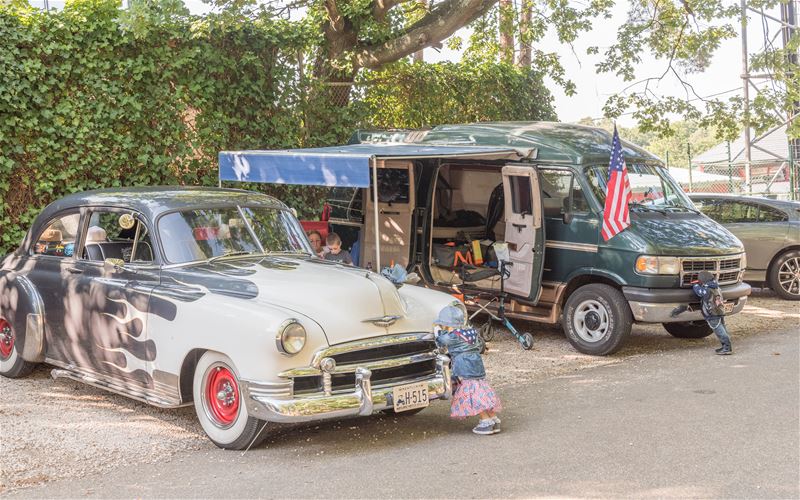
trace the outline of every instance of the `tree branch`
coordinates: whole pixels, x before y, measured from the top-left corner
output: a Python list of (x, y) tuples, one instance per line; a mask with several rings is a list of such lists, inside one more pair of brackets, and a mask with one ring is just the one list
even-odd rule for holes
[(341, 15), (335, 0), (324, 0), (324, 7), (330, 21), (330, 29), (334, 32), (342, 32), (344, 28), (345, 24), (344, 19)]
[(375, 69), (384, 64), (395, 61), (419, 50), (442, 41), (462, 27), (488, 11), (498, 0), (445, 0), (434, 8), (431, 12), (408, 28), (405, 33), (393, 39), (374, 46), (364, 46), (357, 48), (355, 58), (357, 64), (361, 67)]
[(399, 4), (407, 2), (412, 0), (374, 0), (373, 5), (372, 12), (373, 16), (376, 21), (380, 22), (384, 21), (387, 14), (390, 9)]

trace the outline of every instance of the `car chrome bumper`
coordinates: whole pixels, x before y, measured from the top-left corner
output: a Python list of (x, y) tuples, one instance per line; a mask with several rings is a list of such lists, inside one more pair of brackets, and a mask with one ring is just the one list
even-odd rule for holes
[(309, 422), (313, 421), (369, 415), (376, 411), (393, 407), (392, 396), (394, 387), (410, 383), (428, 382), (429, 400), (440, 399), (450, 399), (452, 391), (448, 356), (438, 355), (436, 373), (425, 377), (373, 387), (371, 383), (371, 371), (365, 368), (357, 368), (356, 373), (356, 383), (353, 391), (328, 395), (300, 395), (296, 397), (269, 396), (258, 390), (252, 382), (242, 381), (241, 388), (249, 415), (267, 421), (283, 423)]
[[(635, 320), (639, 322), (656, 323), (664, 323), (694, 321), (702, 320), (703, 316), (701, 311), (699, 305), (691, 310), (683, 312), (675, 317), (671, 316), (672, 310), (686, 303), (651, 303), (634, 301), (629, 302)], [(734, 305), (733, 311), (727, 315), (739, 313), (744, 307), (747, 300), (747, 296), (743, 296), (733, 301)]]

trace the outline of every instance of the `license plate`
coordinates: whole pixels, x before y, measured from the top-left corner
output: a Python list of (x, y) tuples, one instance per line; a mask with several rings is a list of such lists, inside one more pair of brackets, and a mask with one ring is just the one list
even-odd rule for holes
[(732, 313), (735, 305), (733, 302), (729, 302), (724, 304), (724, 311), (727, 315), (727, 313)]
[(417, 383), (398, 386), (393, 388), (393, 403), (395, 412), (400, 412), (429, 406), (428, 385), (426, 382)]

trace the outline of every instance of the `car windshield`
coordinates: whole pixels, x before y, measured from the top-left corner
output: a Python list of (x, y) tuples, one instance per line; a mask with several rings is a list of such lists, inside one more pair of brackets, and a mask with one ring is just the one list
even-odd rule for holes
[(158, 227), (166, 258), (169, 263), (181, 263), (207, 260), (224, 256), (269, 253), (296, 253), (311, 254), (312, 252), (306, 237), (294, 216), (284, 210), (260, 207), (234, 207), (184, 210), (167, 214), (159, 220)]
[[(665, 169), (659, 166), (643, 164), (633, 164), (627, 166), (632, 198), (631, 207), (635, 209), (665, 211), (695, 211), (693, 204)], [(590, 166), (586, 170), (592, 190), (602, 206), (605, 202), (606, 187), (608, 176), (609, 166)]]

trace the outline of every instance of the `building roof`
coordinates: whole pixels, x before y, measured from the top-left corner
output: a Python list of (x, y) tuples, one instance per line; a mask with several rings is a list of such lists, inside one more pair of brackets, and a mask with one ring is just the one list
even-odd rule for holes
[[(755, 131), (751, 131), (751, 139), (757, 139), (751, 146), (751, 162), (767, 163), (788, 161), (789, 155), (789, 148), (785, 124), (773, 132), (759, 139)], [(691, 163), (697, 165), (702, 164), (719, 163), (728, 164), (727, 142), (723, 142), (716, 145), (705, 152), (693, 158)], [(738, 138), (730, 143), (731, 163), (741, 164), (745, 162), (744, 131)]]

